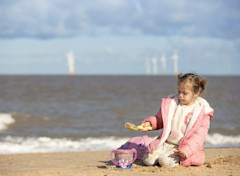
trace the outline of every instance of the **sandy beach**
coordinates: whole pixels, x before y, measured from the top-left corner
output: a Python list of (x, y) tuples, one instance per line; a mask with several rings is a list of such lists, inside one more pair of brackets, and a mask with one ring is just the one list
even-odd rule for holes
[(211, 148), (205, 150), (206, 154), (206, 160), (204, 165), (196, 167), (193, 166), (189, 167), (180, 166), (176, 168), (166, 168), (158, 166), (144, 166), (141, 161), (135, 161), (131, 169), (118, 169), (109, 159), (110, 151), (96, 151), (74, 152), (52, 153), (17, 154), (0, 155), (0, 176), (55, 176), (53, 175), (62, 176), (68, 176), (90, 175), (94, 176), (99, 175), (103, 176), (130, 175), (136, 176), (143, 175), (149, 175), (153, 176), (158, 175), (173, 175), (184, 176), (189, 175), (201, 176), (205, 175), (218, 176), (224, 175), (225, 176), (235, 176), (240, 175), (240, 148)]

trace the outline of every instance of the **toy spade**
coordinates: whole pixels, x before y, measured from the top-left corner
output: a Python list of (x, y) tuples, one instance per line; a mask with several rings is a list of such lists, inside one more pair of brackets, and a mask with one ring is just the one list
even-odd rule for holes
[(141, 126), (143, 125), (137, 126), (134, 124), (127, 122), (125, 124), (125, 128), (130, 129), (128, 130), (136, 131), (140, 129), (145, 129), (152, 130), (152, 127), (145, 127)]

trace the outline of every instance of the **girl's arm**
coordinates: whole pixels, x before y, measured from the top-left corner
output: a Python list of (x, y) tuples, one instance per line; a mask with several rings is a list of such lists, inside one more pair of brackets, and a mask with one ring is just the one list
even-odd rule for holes
[(143, 124), (147, 125), (147, 122), (149, 122), (151, 127), (152, 127), (152, 130), (158, 130), (162, 128), (163, 128), (163, 122), (161, 112), (161, 107), (158, 112), (155, 116), (151, 116), (143, 120), (142, 124), (145, 125)]
[(210, 124), (210, 118), (209, 116), (205, 116), (202, 121), (199, 127), (197, 127), (190, 136), (188, 136), (186, 140), (182, 141), (179, 146), (179, 150), (183, 153), (185, 154), (186, 158), (190, 157), (190, 156), (198, 151), (199, 151), (200, 148), (203, 147), (204, 143), (204, 141), (208, 132), (208, 131)]

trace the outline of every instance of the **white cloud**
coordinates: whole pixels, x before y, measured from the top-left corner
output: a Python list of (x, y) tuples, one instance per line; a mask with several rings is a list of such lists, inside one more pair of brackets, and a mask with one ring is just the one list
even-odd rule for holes
[(22, 1), (14, 0), (0, 3), (1, 12), (0, 13), (0, 38), (26, 37), (47, 38), (75, 36), (78, 35), (100, 35), (104, 34), (129, 35), (149, 34), (163, 36), (167, 35), (198, 36), (229, 38), (240, 38), (240, 14), (239, 10), (240, 4), (234, 0), (226, 1), (212, 1), (214, 0), (207, 1), (203, 0), (199, 1), (184, 0), (180, 1), (172, 0), (157, 1), (153, 0), (146, 1), (138, 0), (131, 1), (125, 0), (90, 0), (92, 1), (83, 0), (79, 1), (75, 0), (64, 0), (60, 1), (56, 0), (20, 0)]

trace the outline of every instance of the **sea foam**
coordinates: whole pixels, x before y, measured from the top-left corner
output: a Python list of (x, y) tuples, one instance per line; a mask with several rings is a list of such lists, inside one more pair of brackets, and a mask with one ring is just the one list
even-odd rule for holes
[(23, 137), (19, 137), (6, 136), (6, 137), (1, 139), (0, 142), (0, 153), (3, 154), (25, 153), (54, 152), (80, 151), (88, 151), (109, 150), (116, 149), (126, 142), (129, 138), (103, 137), (105, 138), (92, 138), (90, 137), (77, 140), (73, 140), (65, 138), (61, 138), (39, 137), (29, 137), (25, 138)]
[(8, 124), (9, 125), (15, 122), (15, 121), (11, 114), (5, 113), (0, 113), (0, 131), (6, 130), (8, 128)]
[(214, 146), (227, 147), (236, 146), (240, 146), (240, 135), (236, 136), (228, 135), (230, 136), (219, 134), (220, 133), (215, 133), (213, 134), (208, 134), (206, 137), (206, 143), (209, 144), (211, 145), (209, 146)]
[[(73, 140), (66, 138), (61, 138), (39, 137), (19, 137), (8, 136), (0, 138), (0, 153), (3, 154), (26, 153), (37, 153), (42, 152), (46, 153), (51, 152), (59, 152), (82, 151), (90, 151), (107, 150), (111, 150), (119, 148), (122, 145), (127, 142), (131, 138), (125, 137), (126, 138), (110, 137), (102, 137), (96, 138), (94, 137), (82, 138), (78, 140)], [(206, 140), (205, 147), (240, 147), (240, 136), (227, 136), (219, 134), (208, 134)]]

